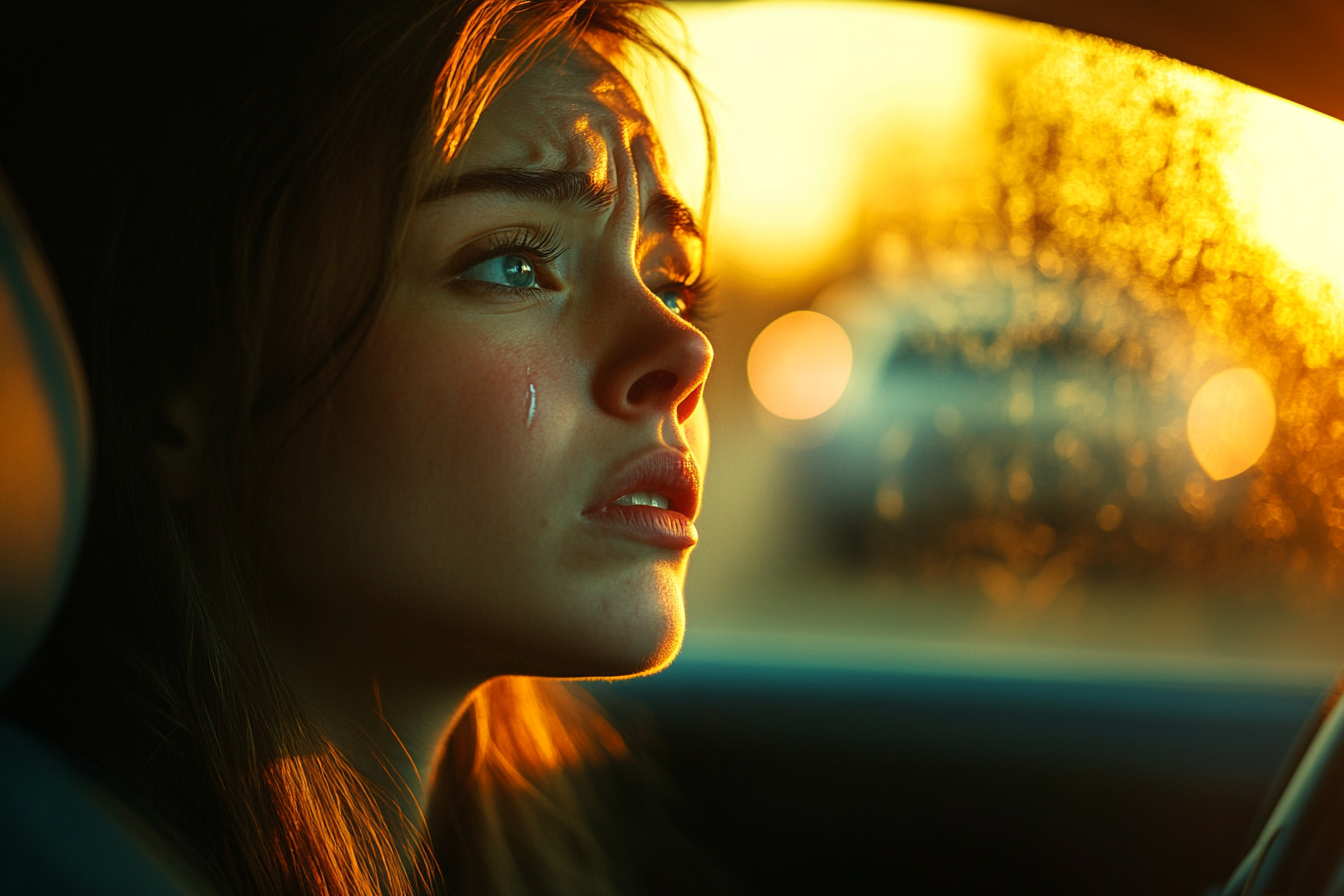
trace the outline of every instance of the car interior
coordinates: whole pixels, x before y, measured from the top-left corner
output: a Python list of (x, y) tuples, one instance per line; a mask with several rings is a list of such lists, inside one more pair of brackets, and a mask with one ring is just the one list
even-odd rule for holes
[[(708, 327), (718, 358), (707, 392), (714, 437), (681, 656), (656, 676), (584, 685), (666, 772), (681, 825), (741, 893), (1344, 894), (1344, 718), (1337, 675), (1344, 661), (1344, 364), (1338, 307), (1344, 290), (1344, 7), (1334, 0), (988, 0), (966, 3), (685, 2), (671, 4), (685, 21), (689, 63), (707, 89), (721, 144), (712, 231), (720, 308)], [(92, 438), (80, 364), (19, 197), (4, 189), (0, 204), (0, 688), (12, 681), (40, 643), (78, 549)], [(152, 838), (60, 755), (13, 726), (0, 723), (0, 859), (7, 891), (182, 893), (190, 886), (147, 845)], [(687, 98), (652, 80), (647, 89), (686, 195), (698, 195), (706, 174), (696, 132), (675, 125)], [(73, 835), (88, 861), (64, 862)]]

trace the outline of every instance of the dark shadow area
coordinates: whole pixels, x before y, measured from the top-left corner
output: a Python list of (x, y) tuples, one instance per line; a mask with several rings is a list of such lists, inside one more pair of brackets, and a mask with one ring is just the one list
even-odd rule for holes
[(592, 687), (619, 715), (654, 722), (668, 773), (679, 791), (696, 840), (715, 854), (745, 893), (878, 893), (947, 894), (1005, 892), (1043, 894), (1198, 894), (1225, 879), (1242, 855), (1266, 788), (1320, 694), (1311, 687), (1001, 678), (975, 675), (715, 665), (689, 662), (651, 679)]

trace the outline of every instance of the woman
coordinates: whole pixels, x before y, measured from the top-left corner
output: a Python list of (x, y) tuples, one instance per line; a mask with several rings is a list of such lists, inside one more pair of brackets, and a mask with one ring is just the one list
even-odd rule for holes
[(647, 3), (485, 1), (231, 7), (213, 11), (90, 9), (54, 28), (62, 49), (10, 35), (9, 59), (55, 98), (29, 108), (30, 126), (6, 137), (4, 160), (52, 255), (90, 371), (98, 428), (96, 488), (86, 546), (66, 608), (42, 654), (7, 701), (7, 712), (81, 757), (215, 890), (226, 892), (408, 892), (452, 885), (479, 892), (605, 892), (625, 886), (580, 818), (600, 787), (581, 767), (624, 755), (624, 744), (599, 713), (549, 679), (633, 675), (662, 667), (676, 654), (682, 630), (681, 594), (708, 439), (701, 393), (713, 353), (696, 323), (704, 291), (702, 234), (671, 186), (655, 134), (619, 67), (632, 49), (669, 57), (640, 25)]

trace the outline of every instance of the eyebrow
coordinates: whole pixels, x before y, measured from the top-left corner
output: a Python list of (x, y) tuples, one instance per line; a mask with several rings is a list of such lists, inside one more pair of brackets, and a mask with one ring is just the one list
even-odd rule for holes
[(611, 207), (616, 197), (616, 189), (609, 185), (600, 184), (587, 172), (549, 169), (509, 168), (492, 168), (470, 171), (432, 186), (421, 199), (421, 203), (432, 203), (457, 194), (491, 192), (502, 193), (526, 200), (540, 201), (556, 205), (570, 205), (586, 210), (601, 210)]
[[(618, 191), (609, 184), (599, 184), (588, 172), (553, 169), (509, 168), (489, 168), (470, 171), (433, 185), (421, 199), (421, 203), (431, 203), (459, 194), (491, 192), (503, 193), (525, 200), (540, 201), (555, 205), (569, 205), (585, 210), (602, 210), (612, 207)], [(705, 238), (693, 212), (684, 202), (667, 192), (660, 190), (653, 194), (643, 218), (650, 223), (662, 226), (675, 235), (688, 236), (704, 244)]]

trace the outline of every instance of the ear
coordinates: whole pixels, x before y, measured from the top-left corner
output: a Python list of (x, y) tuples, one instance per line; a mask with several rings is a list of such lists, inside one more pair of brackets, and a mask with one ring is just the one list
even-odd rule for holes
[(160, 476), (172, 501), (183, 502), (191, 500), (199, 494), (203, 479), (205, 450), (208, 428), (208, 419), (204, 404), (193, 390), (178, 390), (168, 395), (162, 403), (159, 414), (151, 429), (151, 440)]

